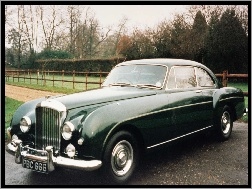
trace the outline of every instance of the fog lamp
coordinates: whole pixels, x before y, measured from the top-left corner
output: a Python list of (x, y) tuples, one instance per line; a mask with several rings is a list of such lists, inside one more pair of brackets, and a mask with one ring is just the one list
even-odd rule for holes
[(82, 145), (84, 141), (84, 137), (83, 139), (82, 137), (77, 141), (79, 145)]
[(69, 144), (66, 148), (66, 152), (69, 157), (71, 158), (75, 156), (75, 147), (71, 144)]

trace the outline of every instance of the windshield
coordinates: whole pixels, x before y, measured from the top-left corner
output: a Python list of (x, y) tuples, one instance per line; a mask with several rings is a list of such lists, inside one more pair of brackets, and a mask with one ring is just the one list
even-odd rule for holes
[(159, 65), (123, 65), (121, 66), (115, 67), (110, 73), (103, 83), (103, 86), (132, 86), (143, 87), (158, 88), (162, 88), (165, 78), (167, 70), (167, 67)]

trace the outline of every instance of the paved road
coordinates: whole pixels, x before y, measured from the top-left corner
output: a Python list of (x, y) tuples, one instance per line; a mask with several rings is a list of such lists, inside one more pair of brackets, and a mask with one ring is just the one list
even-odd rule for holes
[[(150, 154), (144, 159), (135, 174), (133, 178), (129, 181), (128, 185), (245, 185), (249, 186), (248, 175), (248, 141), (248, 124), (235, 122), (233, 132), (230, 139), (224, 142), (217, 142), (210, 134), (200, 136), (169, 146), (169, 147)], [(57, 172), (55, 171), (47, 175), (34, 172), (27, 169), (23, 169), (22, 166), (14, 163), (14, 157), (5, 152), (5, 185), (67, 185), (70, 187), (73, 185), (103, 185), (102, 177), (96, 172), (82, 172), (75, 170), (67, 170), (61, 169)]]

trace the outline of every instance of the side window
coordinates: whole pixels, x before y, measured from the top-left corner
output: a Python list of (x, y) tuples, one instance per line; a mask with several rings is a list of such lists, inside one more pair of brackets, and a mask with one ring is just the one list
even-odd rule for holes
[(197, 87), (196, 77), (195, 75), (195, 71), (193, 67), (187, 66), (177, 66), (172, 68), (171, 68), (168, 80), (167, 87), (168, 89), (181, 88), (190, 88)]
[(214, 83), (211, 77), (210, 76), (204, 69), (200, 68), (196, 68), (196, 74), (199, 88), (200, 87), (209, 87), (214, 86)]

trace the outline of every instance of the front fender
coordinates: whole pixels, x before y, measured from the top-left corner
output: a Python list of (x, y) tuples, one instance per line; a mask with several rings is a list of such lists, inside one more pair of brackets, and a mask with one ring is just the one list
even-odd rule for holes
[(45, 99), (46, 98), (40, 98), (38, 99), (37, 99), (30, 101), (27, 102), (18, 107), (18, 108), (13, 115), (11, 123), (11, 126), (19, 124), (21, 118), (26, 115), (27, 116), (32, 117), (33, 119), (33, 124), (35, 120), (35, 108), (37, 104), (41, 102), (41, 101)]
[(111, 104), (107, 105), (106, 105), (97, 109), (87, 116), (83, 124), (82, 136), (84, 136), (85, 140), (85, 144), (91, 147), (89, 153), (93, 155), (92, 156), (101, 158), (101, 155), (108, 136), (115, 125), (119, 122), (125, 122), (122, 120), (125, 120), (130, 117), (131, 117), (139, 112), (134, 111), (128, 112), (127, 108), (123, 107), (120, 102), (119, 102)]
[(154, 96), (145, 97), (127, 100), (118, 101), (101, 107), (97, 109), (88, 115), (83, 123), (83, 127), (82, 136), (84, 136), (87, 145), (91, 147), (89, 153), (93, 156), (97, 158), (102, 158), (102, 153), (106, 144), (110, 137), (119, 127), (128, 123), (134, 123), (134, 119), (135, 120), (142, 116), (147, 115), (155, 110), (156, 111), (163, 108), (164, 104), (164, 100), (161, 96), (158, 99)]

